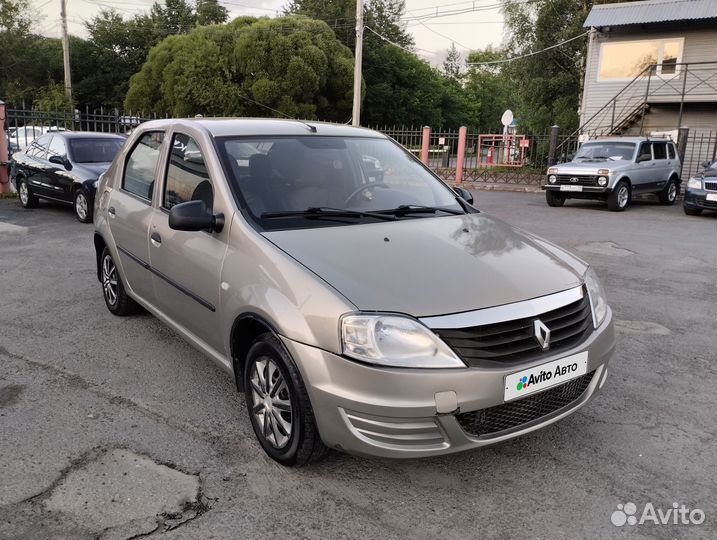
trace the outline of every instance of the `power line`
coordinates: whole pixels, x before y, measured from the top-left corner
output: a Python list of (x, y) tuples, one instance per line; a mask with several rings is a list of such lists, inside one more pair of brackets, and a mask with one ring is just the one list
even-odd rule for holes
[[(420, 20), (419, 19), (418, 24), (419, 24), (427, 29), (433, 33), (445, 39), (447, 39), (463, 48), (469, 50), (473, 49), (464, 45), (454, 39), (431, 28)], [(407, 13), (411, 13), (408, 10)]]
[(589, 34), (589, 30), (579, 35), (543, 49), (515, 57), (499, 60), (484, 62), (467, 62), (466, 66), (473, 66), (492, 65), (505, 63), (533, 56), (547, 51), (561, 46), (585, 36)]
[[(412, 50), (397, 43), (384, 36), (369, 26), (365, 24), (364, 28), (370, 31), (378, 37), (383, 40), (401, 49), (410, 54), (416, 54), (415, 50)], [(416, 48), (416, 50), (423, 51), (427, 53), (434, 54), (434, 51), (424, 49)]]

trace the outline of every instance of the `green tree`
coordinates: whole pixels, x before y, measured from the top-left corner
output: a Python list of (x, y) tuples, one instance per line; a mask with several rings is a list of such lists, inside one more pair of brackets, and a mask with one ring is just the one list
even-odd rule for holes
[(467, 60), (468, 68), (465, 79), (465, 90), (467, 100), (478, 109), (477, 127), (485, 132), (495, 132), (501, 127), (500, 119), (504, 111), (508, 108), (515, 109), (517, 104), (513, 102), (513, 94), (510, 80), (504, 72), (504, 64), (470, 65), (472, 63), (493, 62), (505, 59), (505, 52), (488, 45), (485, 49), (471, 52)]
[(35, 108), (44, 112), (50, 112), (61, 111), (71, 113), (75, 110), (72, 101), (65, 91), (64, 83), (50, 81), (46, 86), (39, 88), (35, 97)]
[(456, 83), (460, 83), (463, 77), (462, 66), (462, 58), (454, 43), (453, 42), (443, 63), (443, 74), (448, 80)]
[(220, 5), (217, 0), (197, 0), (195, 7), (196, 21), (198, 25), (220, 24), (225, 23), (228, 19), (228, 11), (225, 7)]
[(170, 36), (153, 48), (140, 72), (132, 77), (125, 104), (128, 109), (184, 116), (197, 114), (241, 116), (284, 116), (344, 121), (350, 116), (352, 89), (353, 61), (351, 51), (341, 44), (326, 23), (299, 16), (286, 16), (274, 19), (240, 18), (228, 24), (200, 27), (186, 35)]

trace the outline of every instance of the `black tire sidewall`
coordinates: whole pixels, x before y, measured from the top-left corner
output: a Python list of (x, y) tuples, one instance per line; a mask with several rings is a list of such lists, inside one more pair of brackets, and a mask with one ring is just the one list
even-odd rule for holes
[[(294, 373), (298, 373), (295, 367), (291, 370), (287, 364), (293, 362), (275, 337), (270, 334), (264, 334), (257, 339), (248, 351), (243, 375), (244, 381), (246, 407), (252, 427), (257, 439), (266, 453), (273, 459), (281, 464), (290, 466), (296, 464), (298, 452), (305, 434), (304, 417), (306, 411), (303, 410), (304, 404), (300, 403), (298, 384), (304, 384), (300, 381), (295, 380)], [(279, 450), (265, 439), (252, 411), (251, 371), (255, 361), (265, 355), (275, 361), (290, 390), (290, 399), (292, 407), (292, 431), (288, 444)]]
[[(37, 197), (33, 194), (27, 181), (23, 176), (17, 183), (18, 191), (18, 196), (22, 207), (27, 209), (31, 209), (36, 207), (38, 203)], [(22, 199), (19, 194), (20, 189), (22, 184), (24, 184), (27, 191), (28, 195), (27, 203), (23, 203)]]
[[(76, 218), (82, 223), (91, 223), (93, 216), (93, 209), (90, 198), (86, 189), (84, 188), (77, 188), (73, 194), (72, 200), (73, 204), (73, 210)], [(80, 218), (77, 212), (76, 203), (76, 199), (81, 193), (84, 197), (87, 205), (87, 211), (85, 219)]]
[[(609, 196), (608, 203), (610, 210), (615, 211), (623, 211), (630, 205), (631, 199), (631, 190), (629, 184), (623, 180), (622, 180), (617, 183), (615, 187)], [(626, 187), (628, 191), (626, 205), (621, 207), (619, 206), (618, 197), (619, 191), (623, 188), (621, 187)]]
[(566, 196), (562, 194), (554, 192), (550, 190), (546, 190), (546, 200), (549, 206), (554, 207), (562, 207), (566, 200)]

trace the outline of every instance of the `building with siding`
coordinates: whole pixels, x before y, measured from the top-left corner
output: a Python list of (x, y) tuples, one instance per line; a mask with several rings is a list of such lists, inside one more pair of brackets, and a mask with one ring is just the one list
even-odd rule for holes
[(675, 137), (680, 126), (690, 127), (690, 135), (684, 161), (683, 176), (694, 172), (701, 160), (713, 158), (717, 149), (717, 0), (645, 0), (631, 2), (595, 5), (583, 25), (590, 29), (580, 113), (581, 119), (580, 133), (584, 136), (668, 134)]

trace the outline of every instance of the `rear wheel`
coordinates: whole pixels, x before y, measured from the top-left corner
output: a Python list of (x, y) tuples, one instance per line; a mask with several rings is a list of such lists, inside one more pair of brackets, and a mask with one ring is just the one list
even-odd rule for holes
[(551, 190), (546, 190), (546, 201), (549, 206), (554, 207), (560, 207), (564, 205), (566, 199), (565, 195), (555, 192)]
[(699, 208), (691, 208), (683, 205), (683, 209), (686, 215), (695, 216), (701, 215), (703, 209)]
[(321, 459), (327, 450), (319, 436), (312, 407), (304, 384), (296, 367), (281, 343), (272, 333), (265, 333), (257, 338), (247, 354), (247, 361), (244, 371), (245, 396), (248, 413), (256, 436), (264, 450), (273, 459), (285, 466), (299, 466)]
[(132, 314), (137, 311), (138, 306), (134, 300), (128, 296), (125, 289), (120, 276), (109, 249), (105, 247), (101, 255), (101, 276), (104, 299), (107, 307), (112, 314), (119, 316), (124, 316)]
[(39, 202), (39, 198), (32, 193), (26, 180), (24, 178), (19, 181), (18, 186), (18, 191), (21, 204), (24, 208), (36, 208)]
[(673, 177), (668, 182), (665, 187), (662, 191), (658, 193), (659, 202), (664, 205), (673, 205), (675, 202), (679, 193), (679, 187), (677, 183)]
[(91, 223), (93, 218), (93, 209), (89, 202), (89, 197), (86, 190), (83, 188), (79, 188), (74, 192), (73, 199), (73, 205), (76, 217), (81, 223)]
[(623, 211), (629, 204), (631, 195), (629, 183), (621, 179), (616, 185), (608, 197), (607, 201), (609, 210), (614, 211)]

